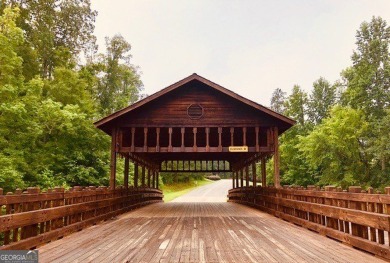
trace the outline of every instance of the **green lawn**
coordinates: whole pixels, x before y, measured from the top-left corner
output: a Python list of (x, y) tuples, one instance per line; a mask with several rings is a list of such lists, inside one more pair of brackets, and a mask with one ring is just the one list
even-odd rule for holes
[(165, 185), (161, 188), (163, 192), (164, 196), (164, 202), (168, 202), (178, 197), (187, 193), (193, 189), (197, 187), (212, 183), (213, 183), (213, 181), (206, 179), (202, 180), (199, 180), (191, 182), (185, 183), (180, 183), (168, 185)]

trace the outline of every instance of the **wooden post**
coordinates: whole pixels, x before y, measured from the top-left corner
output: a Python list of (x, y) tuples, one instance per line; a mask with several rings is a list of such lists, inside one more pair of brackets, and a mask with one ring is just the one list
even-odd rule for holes
[(210, 150), (209, 142), (209, 138), (210, 128), (206, 127), (208, 128), (205, 128), (206, 136), (206, 152), (209, 152)]
[(256, 176), (257, 178), (256, 169), (256, 164), (254, 161), (252, 164), (252, 175), (253, 187), (256, 187), (257, 185), (257, 180)]
[(116, 135), (117, 129), (115, 128), (112, 129), (111, 140), (111, 153), (110, 172), (110, 188), (114, 190), (115, 190), (116, 174)]
[(232, 185), (233, 189), (236, 188), (235, 183), (235, 173), (233, 170), (232, 175)]
[(139, 172), (138, 169), (139, 171), (138, 167), (138, 163), (135, 163), (134, 166), (134, 187), (138, 187), (138, 174)]
[(249, 180), (250, 182), (249, 177), (249, 166), (245, 166), (246, 181), (246, 187), (249, 187)]
[(181, 151), (184, 152), (185, 145), (184, 143), (185, 129), (186, 128), (181, 128)]
[(256, 152), (259, 152), (260, 151), (259, 140), (259, 127), (255, 127), (255, 132), (256, 136), (255, 134), (256, 138), (255, 137), (256, 144)]
[(261, 159), (261, 167), (262, 183), (262, 187), (266, 187), (266, 158), (263, 156)]
[(135, 128), (131, 128), (131, 152), (134, 152), (135, 150)]
[(160, 128), (156, 128), (156, 152), (159, 152), (160, 148)]
[(230, 128), (231, 140), (231, 145), (229, 146), (234, 146), (234, 127), (232, 127)]
[(274, 127), (274, 134), (273, 132), (274, 138), (274, 179), (274, 184), (276, 188), (281, 188), (280, 181), (280, 155), (279, 151), (278, 132), (278, 127)]
[(170, 127), (168, 131), (169, 131), (169, 140), (168, 151), (171, 152), (172, 152), (172, 133), (173, 131), (171, 127)]
[(246, 127), (241, 128), (243, 129), (243, 145), (246, 146), (247, 145), (246, 141), (246, 137), (247, 129)]
[(218, 132), (219, 142), (218, 151), (221, 152), (222, 152), (222, 128), (220, 127), (218, 127)]
[(197, 128), (193, 128), (193, 151), (196, 152), (197, 152)]
[(151, 186), (151, 169), (148, 169), (147, 178), (147, 185), (149, 189)]
[(147, 146), (148, 148), (147, 143), (148, 129), (148, 128), (145, 127), (144, 130), (144, 152), (147, 152), (148, 149)]
[(244, 185), (244, 179), (243, 174), (244, 170), (242, 167), (240, 170), (240, 187), (243, 187)]
[(127, 155), (125, 156), (124, 177), (124, 185), (125, 189), (128, 189), (128, 185), (129, 173), (129, 156)]
[(142, 165), (142, 171), (141, 169), (142, 173), (141, 183), (142, 181), (141, 186), (142, 187), (146, 186), (145, 185), (145, 165)]
[(240, 187), (239, 184), (239, 174), (238, 170), (235, 170), (236, 178), (235, 176), (236, 180), (236, 188)]
[(159, 189), (159, 173), (157, 170), (156, 175), (156, 189)]
[(156, 172), (154, 169), (152, 172), (152, 188), (155, 188), (155, 184)]

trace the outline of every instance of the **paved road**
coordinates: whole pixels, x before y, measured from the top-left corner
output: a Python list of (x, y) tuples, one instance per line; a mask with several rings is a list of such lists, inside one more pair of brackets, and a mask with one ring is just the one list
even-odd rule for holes
[(226, 202), (227, 198), (228, 190), (232, 188), (232, 179), (223, 179), (213, 183), (199, 187), (193, 190), (188, 193), (177, 198), (170, 202)]

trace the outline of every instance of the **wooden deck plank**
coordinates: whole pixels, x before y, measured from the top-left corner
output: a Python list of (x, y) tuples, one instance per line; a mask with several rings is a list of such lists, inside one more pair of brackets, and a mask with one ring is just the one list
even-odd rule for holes
[(39, 248), (41, 262), (384, 262), (380, 259), (310, 231), (248, 207), (233, 203), (170, 203), (164, 204), (158, 203), (129, 212), (113, 219), (50, 243)]

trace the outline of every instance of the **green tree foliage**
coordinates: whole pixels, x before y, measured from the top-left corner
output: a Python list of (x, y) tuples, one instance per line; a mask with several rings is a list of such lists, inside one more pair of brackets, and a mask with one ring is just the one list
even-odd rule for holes
[[(88, 39), (73, 38), (67, 34), (83, 35), (87, 36), (93, 27), (84, 28), (75, 17), (74, 26), (80, 26), (79, 31), (64, 32), (64, 28), (73, 28), (63, 24), (66, 18), (60, 15), (67, 16), (84, 9), (79, 15), (81, 20), (89, 11), (89, 1), (21, 1), (21, 9), (8, 7), (1, 10), (0, 23), (0, 160), (0, 187), (7, 191), (37, 185), (44, 188), (60, 185), (66, 186), (81, 185), (108, 185), (109, 153), (110, 139), (94, 127), (93, 121), (102, 111), (95, 98), (95, 90), (93, 85), (101, 81), (98, 76), (87, 70), (76, 70), (73, 63), (68, 62), (77, 60), (78, 51)], [(33, 34), (51, 35), (54, 31), (57, 38), (63, 34), (63, 38), (54, 40), (51, 50), (57, 54), (47, 54), (44, 47), (38, 48), (33, 41)], [(40, 76), (25, 73), (36, 64), (42, 65), (44, 59), (50, 60), (48, 71)], [(127, 102), (135, 101), (139, 98), (133, 93), (127, 93)], [(30, 50), (30, 61), (25, 62), (26, 50)], [(39, 14), (43, 17), (30, 20), (26, 19)], [(62, 32), (58, 32), (51, 27), (61, 28)], [(42, 3), (42, 10), (38, 10), (38, 3)], [(136, 75), (133, 81), (141, 83)], [(56, 56), (63, 51), (66, 56)], [(43, 25), (42, 32), (35, 32)], [(43, 10), (47, 10), (48, 14), (42, 14)], [(22, 17), (17, 18), (20, 10)], [(110, 73), (113, 76), (120, 71)], [(56, 6), (53, 14), (52, 6)], [(39, 19), (46, 22), (42, 24)], [(18, 23), (24, 27), (18, 27)]]
[(95, 85), (93, 92), (102, 116), (112, 113), (133, 103), (139, 99), (143, 85), (140, 79), (137, 68), (130, 63), (131, 56), (129, 53), (132, 46), (120, 35), (116, 35), (111, 38), (106, 37), (106, 54), (100, 54), (97, 59), (97, 61), (89, 63), (84, 70), (96, 77), (95, 81), (91, 80)]
[(319, 170), (321, 175), (320, 184), (329, 184), (340, 185), (344, 187), (351, 185), (365, 185), (368, 178), (365, 178), (365, 169), (364, 164), (361, 159), (360, 143), (361, 137), (367, 127), (367, 123), (365, 122), (363, 112), (346, 107), (336, 106), (332, 110), (329, 117), (323, 120), (321, 124), (315, 127), (313, 131), (308, 136), (301, 136), (297, 148), (306, 158), (313, 170)]
[(322, 77), (313, 83), (313, 88), (312, 92), (309, 97), (308, 104), (308, 118), (310, 122), (316, 125), (321, 123), (322, 119), (323, 119), (329, 116), (329, 112), (331, 107), (336, 103), (336, 86), (331, 84), (331, 83)]
[[(26, 45), (20, 48), (20, 55), (25, 62), (27, 68), (34, 73), (40, 73), (42, 78), (51, 78), (55, 68), (60, 66), (70, 68), (76, 65), (77, 56), (80, 52), (89, 48), (95, 41), (95, 37), (93, 34), (95, 18), (98, 12), (92, 10), (90, 5), (90, 0), (6, 0), (5, 4), (17, 6), (21, 9), (21, 16), (17, 21), (20, 28), (24, 30), (26, 38)], [(29, 75), (27, 79), (32, 78), (31, 74), (28, 70), (24, 71)]]
[(279, 88), (278, 88), (274, 90), (274, 91), (271, 98), (271, 104), (270, 108), (275, 111), (282, 114), (284, 113), (285, 109), (286, 93)]
[(306, 111), (307, 109), (307, 100), (308, 102), (307, 94), (301, 89), (299, 85), (294, 85), (292, 92), (292, 93), (288, 98), (285, 104), (285, 114), (290, 117), (296, 120), (297, 122), (302, 128), (305, 127), (305, 121), (307, 117)]

